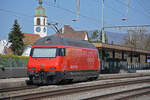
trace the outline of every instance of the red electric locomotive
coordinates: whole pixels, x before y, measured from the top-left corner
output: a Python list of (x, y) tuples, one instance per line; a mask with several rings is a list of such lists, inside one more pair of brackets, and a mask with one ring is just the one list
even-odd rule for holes
[(28, 74), (30, 81), (31, 82), (35, 84), (56, 84), (63, 81), (80, 81), (97, 79), (99, 75), (100, 69), (100, 63), (98, 55), (98, 52), (94, 45), (86, 41), (80, 41), (62, 38), (55, 37), (53, 36), (48, 36), (38, 40), (37, 42), (33, 44), (29, 58), (28, 65)]

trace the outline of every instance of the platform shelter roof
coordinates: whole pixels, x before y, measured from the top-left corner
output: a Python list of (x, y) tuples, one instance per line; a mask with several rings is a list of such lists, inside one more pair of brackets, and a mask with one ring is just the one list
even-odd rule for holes
[(133, 52), (144, 54), (150, 55), (150, 51), (137, 48), (133, 48), (120, 45), (116, 45), (112, 44), (114, 45), (110, 44), (98, 43), (93, 43), (97, 48), (108, 49), (117, 50), (115, 51), (120, 51)]

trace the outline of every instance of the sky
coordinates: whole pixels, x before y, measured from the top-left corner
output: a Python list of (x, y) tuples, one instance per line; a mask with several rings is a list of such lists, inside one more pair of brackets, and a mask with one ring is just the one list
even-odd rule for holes
[[(101, 30), (102, 16), (102, 0), (80, 0), (80, 9), (79, 14), (80, 12), (80, 20), (73, 22), (72, 20), (76, 18), (76, 0), (56, 0), (56, 4), (55, 5), (54, 0), (43, 0), (43, 6), (46, 10), (46, 14), (48, 18), (48, 22), (57, 22), (59, 23), (58, 28), (60, 28), (64, 25), (69, 25), (73, 27), (73, 29), (78, 30), (85, 30), (89, 31), (94, 30), (96, 29)], [(150, 25), (150, 0), (130, 0), (130, 4), (128, 16), (128, 22), (120, 20), (126, 18), (126, 12), (127, 8), (126, 4), (126, 0), (104, 0), (104, 25), (105, 27), (109, 26), (132, 25)], [(12, 27), (15, 19), (17, 19), (23, 33), (33, 33), (33, 22), (35, 11), (35, 10), (38, 6), (38, 1), (36, 0), (0, 0), (0, 40), (7, 39)], [(55, 33), (55, 32), (49, 25), (48, 28), (48, 35)]]

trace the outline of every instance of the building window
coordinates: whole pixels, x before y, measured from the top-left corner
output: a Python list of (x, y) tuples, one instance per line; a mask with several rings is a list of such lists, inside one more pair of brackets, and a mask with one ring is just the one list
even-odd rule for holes
[(44, 26), (45, 24), (45, 19), (44, 17), (43, 24)]
[(40, 18), (37, 18), (37, 25), (40, 25)]

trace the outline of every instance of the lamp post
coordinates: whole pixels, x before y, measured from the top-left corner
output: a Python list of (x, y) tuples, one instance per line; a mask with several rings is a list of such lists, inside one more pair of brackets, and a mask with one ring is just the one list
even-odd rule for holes
[(102, 43), (105, 43), (105, 38), (104, 25), (104, 0), (102, 0)]

